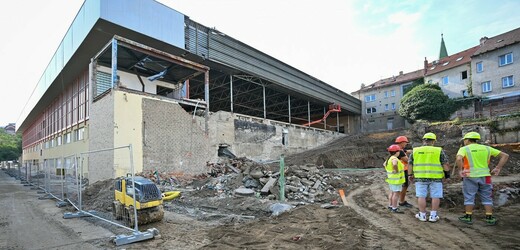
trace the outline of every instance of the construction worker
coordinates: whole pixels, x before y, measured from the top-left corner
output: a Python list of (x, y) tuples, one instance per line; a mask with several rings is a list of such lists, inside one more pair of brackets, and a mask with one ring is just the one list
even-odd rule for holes
[[(463, 179), (463, 190), (465, 210), (465, 215), (459, 218), (460, 221), (468, 224), (472, 224), (472, 214), (475, 202), (475, 195), (479, 193), (481, 201), (484, 206), (486, 215), (485, 220), (488, 225), (495, 225), (497, 220), (493, 215), (493, 209), (491, 173), (498, 175), (510, 156), (509, 155), (495, 148), (479, 144), (476, 142), (481, 139), (480, 134), (476, 132), (469, 132), (463, 136), (464, 146), (459, 149), (457, 153), (456, 163), (460, 170), (460, 174)], [(491, 156), (495, 157), (499, 156), (499, 161), (495, 168), (490, 173), (489, 165)]]
[[(440, 198), (443, 198), (443, 178), (449, 178), (449, 167), (448, 158), (442, 148), (433, 146), (436, 140), (436, 135), (433, 133), (426, 133), (423, 137), (423, 146), (414, 148), (413, 152), (410, 157), (408, 165), (409, 177), (410, 183), (415, 181), (416, 191), (416, 195), (418, 199), (419, 213), (414, 216), (419, 220), (425, 222), (425, 221), (436, 222), (439, 220), (438, 211), (440, 203)], [(426, 217), (426, 198), (428, 194), (428, 189), (432, 205), (429, 218)]]
[(413, 151), (409, 150), (405, 150), (405, 148), (409, 142), (406, 136), (398, 136), (395, 141), (396, 144), (401, 148), (400, 153), (398, 157), (399, 160), (403, 163), (404, 167), (405, 182), (402, 187), (401, 194), (400, 192), (399, 206), (407, 207), (410, 208), (414, 206), (406, 201), (406, 197), (407, 189), (409, 185), (408, 176), (408, 155)]
[(400, 194), (402, 188), (402, 184), (405, 182), (404, 171), (404, 166), (401, 161), (397, 157), (402, 149), (399, 146), (394, 144), (387, 148), (390, 155), (384, 163), (385, 169), (387, 173), (387, 177), (386, 181), (389, 185), (391, 193), (389, 197), (390, 211), (394, 213), (404, 213), (399, 210), (397, 205)]

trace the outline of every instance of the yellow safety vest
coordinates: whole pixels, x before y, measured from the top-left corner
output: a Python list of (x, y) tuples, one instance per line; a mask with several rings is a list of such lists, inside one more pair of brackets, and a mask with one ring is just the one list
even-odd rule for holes
[(479, 177), (490, 176), (489, 163), (491, 155), (490, 148), (484, 145), (476, 144), (471, 144), (464, 147), (466, 152), (466, 157), (470, 172), (468, 177)]
[[(404, 167), (403, 163), (394, 156), (391, 156), (388, 160), (386, 164), (385, 168), (387, 172), (387, 177), (386, 182), (390, 183), (388, 184), (392, 184), (399, 185), (405, 183), (404, 168)], [(396, 159), (398, 163), (398, 169), (397, 173), (392, 173), (394, 169), (392, 163), (393, 159)]]
[(415, 178), (441, 179), (444, 177), (443, 167), (440, 161), (440, 157), (442, 149), (443, 148), (431, 146), (421, 146), (423, 147), (414, 148), (413, 155), (413, 173)]

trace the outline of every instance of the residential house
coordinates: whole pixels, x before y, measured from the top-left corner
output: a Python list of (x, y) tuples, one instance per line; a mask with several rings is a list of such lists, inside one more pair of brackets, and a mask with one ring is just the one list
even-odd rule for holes
[(14, 135), (15, 133), (15, 123), (9, 123), (8, 125), (4, 127), (4, 129), (6, 133)]
[(404, 95), (405, 91), (414, 81), (419, 80), (422, 82), (423, 74), (423, 69), (410, 72), (405, 74), (401, 71), (399, 75), (380, 80), (367, 86), (362, 87), (361, 89), (350, 94), (359, 98), (362, 102), (361, 130), (364, 132), (368, 132), (389, 130), (406, 127), (406, 120), (398, 114), (397, 111), (399, 109), (400, 101)]
[(425, 74), (424, 79), (425, 83), (437, 84), (446, 95), (451, 98), (467, 97), (470, 95), (469, 90), (471, 86), (471, 57), (478, 48), (478, 46), (476, 46), (449, 56), (447, 56), (429, 63), (425, 57), (424, 70)]

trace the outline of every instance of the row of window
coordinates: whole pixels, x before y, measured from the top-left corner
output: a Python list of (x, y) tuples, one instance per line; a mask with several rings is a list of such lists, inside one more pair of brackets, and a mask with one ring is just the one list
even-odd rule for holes
[[(512, 74), (511, 76), (507, 76), (502, 78), (502, 88), (506, 88), (513, 87), (514, 85), (514, 78)], [(491, 92), (492, 90), (492, 88), (491, 81), (487, 81), (482, 83), (481, 84), (483, 93)]]
[(84, 134), (85, 128), (81, 128), (77, 129), (72, 132), (67, 133), (62, 136), (59, 136), (55, 138), (51, 139), (47, 141), (42, 144), (38, 144), (33, 146), (26, 149), (24, 149), (24, 153), (37, 152), (41, 149), (46, 149), (56, 147), (61, 145), (68, 144), (73, 142), (80, 141), (84, 139)]
[[(372, 102), (376, 101), (376, 94), (371, 94), (373, 95), (369, 95), (365, 96), (365, 102)], [(390, 93), (387, 91), (384, 92), (384, 98), (388, 98), (390, 94), (391, 97), (395, 97), (396, 96), (396, 92), (395, 90), (391, 90)]]
[[(389, 111), (391, 107), (391, 110), (395, 110), (396, 109), (396, 105), (395, 103), (391, 103), (389, 106), (389, 104), (385, 104), (385, 108), (384, 109), (385, 111)], [(370, 107), (372, 108), (367, 108), (366, 111), (367, 114), (374, 113), (378, 112), (377, 111), (376, 107)]]
[[(499, 66), (503, 66), (508, 65), (513, 63), (513, 55), (511, 51), (510, 53), (509, 53), (499, 56), (498, 61)], [(482, 61), (476, 63), (476, 72), (479, 73), (483, 72), (484, 70), (483, 62)]]

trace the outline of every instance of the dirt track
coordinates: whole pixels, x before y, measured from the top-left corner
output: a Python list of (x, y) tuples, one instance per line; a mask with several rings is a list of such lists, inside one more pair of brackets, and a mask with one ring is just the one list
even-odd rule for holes
[[(346, 189), (347, 193), (348, 206), (337, 206), (327, 209), (318, 204), (299, 206), (276, 217), (265, 217), (262, 199), (251, 197), (230, 198), (226, 200), (230, 208), (224, 212), (222, 204), (210, 211), (197, 208), (192, 208), (172, 203), (167, 205), (176, 212), (167, 211), (165, 218), (161, 223), (155, 223), (148, 226), (158, 228), (162, 235), (154, 240), (118, 247), (122, 249), (299, 249), (393, 249), (397, 248), (414, 249), (520, 249), (520, 240), (518, 232), (520, 222), (518, 198), (496, 209), (496, 215), (500, 220), (498, 225), (494, 227), (485, 226), (481, 220), (483, 211), (478, 206), (475, 212), (476, 222), (470, 226), (458, 222), (456, 217), (462, 214), (462, 206), (451, 207), (444, 200), (440, 211), (441, 221), (436, 223), (420, 222), (414, 218), (417, 208), (406, 209), (405, 214), (391, 214), (386, 209), (386, 188), (382, 171), (345, 173), (363, 180), (356, 185), (352, 185)], [(47, 200), (38, 200), (35, 191), (23, 186), (0, 170), (1, 186), (0, 204), (2, 249), (68, 249), (72, 248), (91, 249), (117, 248), (110, 242), (110, 236), (118, 232), (111, 229), (112, 233), (90, 220), (81, 219), (65, 220), (61, 218), (64, 211), (54, 206), (54, 202)], [(257, 204), (251, 210), (257, 209), (258, 217), (254, 220), (240, 219), (240, 207), (248, 204)], [(510, 184), (520, 182), (520, 175), (510, 175), (493, 179), (498, 185), (503, 180)], [(456, 180), (446, 187), (447, 192), (455, 193), (461, 188)], [(411, 203), (416, 204), (411, 191), (408, 196)]]

